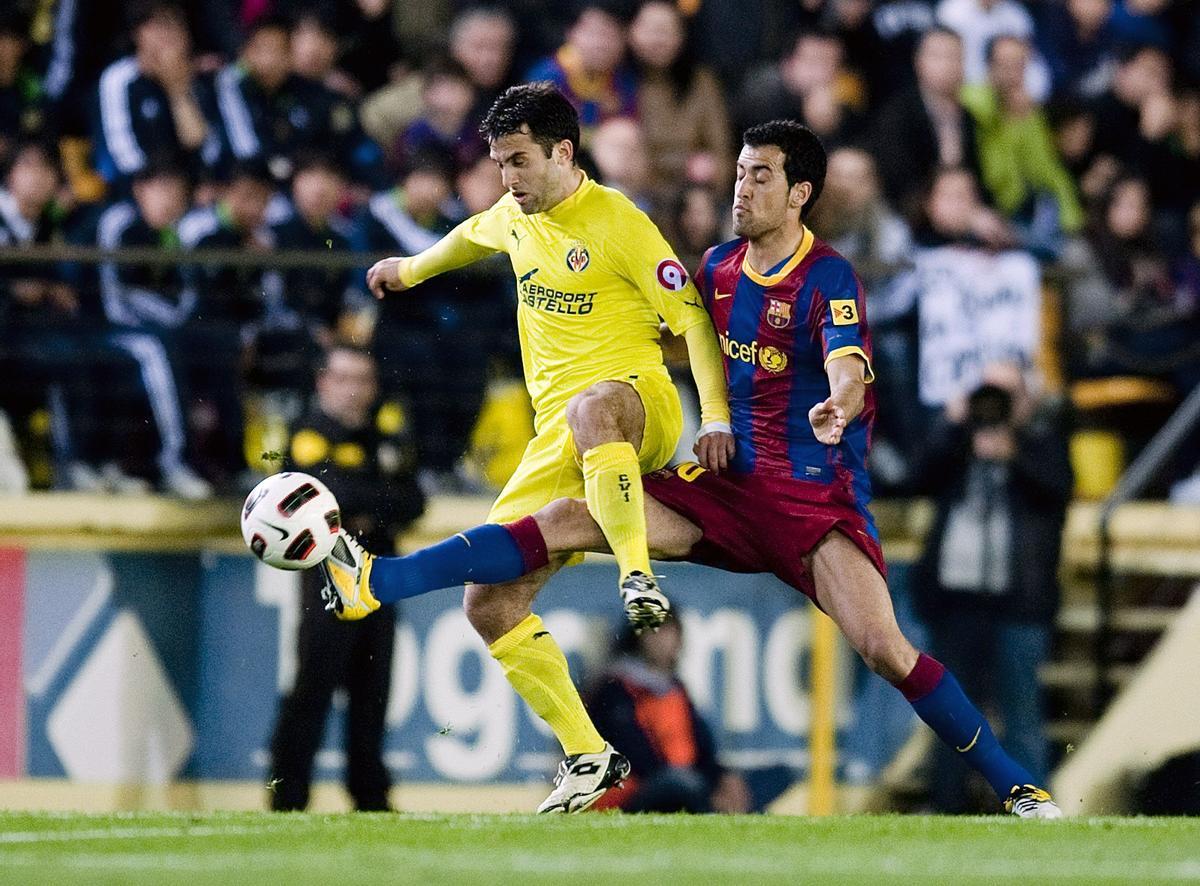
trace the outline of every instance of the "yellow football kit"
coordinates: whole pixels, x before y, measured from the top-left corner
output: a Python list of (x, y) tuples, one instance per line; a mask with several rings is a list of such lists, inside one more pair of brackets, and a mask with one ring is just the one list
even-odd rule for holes
[(665, 367), (660, 346), (659, 317), (675, 334), (687, 336), (704, 422), (729, 420), (724, 374), (710, 319), (691, 280), (652, 221), (621, 193), (585, 178), (573, 195), (546, 211), (526, 216), (508, 193), (491, 208), (463, 222), (433, 247), (400, 263), (400, 278), (406, 287), (501, 251), (509, 255), (517, 282), (518, 322), (525, 380), (535, 411), (535, 436), (528, 446), (521, 463), (491, 509), (489, 522), (508, 522), (534, 512), (557, 497), (584, 497), (584, 472), (564, 416), (571, 396), (603, 380), (627, 381), (638, 391), (646, 413), (644, 436), (637, 458), (643, 474), (665, 466), (676, 447), (682, 423), (679, 399)]

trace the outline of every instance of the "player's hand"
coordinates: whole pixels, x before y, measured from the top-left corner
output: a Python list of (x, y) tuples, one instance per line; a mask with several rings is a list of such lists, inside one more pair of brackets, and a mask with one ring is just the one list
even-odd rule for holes
[(847, 423), (844, 410), (835, 403), (833, 399), (829, 398), (811, 408), (808, 417), (815, 436), (820, 443), (827, 445), (838, 445), (841, 441)]
[(712, 423), (715, 427), (705, 426), (701, 428), (693, 449), (701, 466), (717, 475), (722, 471), (727, 469), (733, 457), (735, 450), (734, 438), (728, 425), (724, 423)]
[(387, 258), (376, 263), (367, 271), (367, 282), (369, 290), (379, 299), (384, 298), (387, 290), (398, 291), (406, 288), (400, 278), (400, 258)]

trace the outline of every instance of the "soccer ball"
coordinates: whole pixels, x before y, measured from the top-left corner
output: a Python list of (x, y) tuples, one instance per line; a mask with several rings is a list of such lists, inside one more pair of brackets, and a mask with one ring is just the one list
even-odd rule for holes
[(332, 492), (319, 480), (305, 473), (285, 472), (270, 476), (258, 484), (247, 496), (241, 515), (241, 529), (244, 540), (254, 554), (268, 565), (285, 570), (302, 570), (316, 565), (330, 554), (341, 524), (339, 506)]

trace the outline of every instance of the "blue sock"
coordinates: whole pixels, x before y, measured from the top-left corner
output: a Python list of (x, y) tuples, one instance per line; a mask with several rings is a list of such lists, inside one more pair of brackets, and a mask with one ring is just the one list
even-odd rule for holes
[(983, 714), (972, 704), (953, 675), (933, 658), (922, 653), (912, 672), (898, 686), (923, 721), (931, 727), (941, 740), (952, 746), (969, 764), (983, 775), (1001, 800), (1006, 799), (1014, 785), (1035, 784), (1034, 777), (1004, 751)]
[(516, 539), (505, 525), (483, 524), (406, 556), (377, 557), (371, 567), (370, 590), (381, 603), (389, 603), (443, 588), (462, 585), (471, 582), (486, 584), (508, 581), (527, 574), (526, 559)]

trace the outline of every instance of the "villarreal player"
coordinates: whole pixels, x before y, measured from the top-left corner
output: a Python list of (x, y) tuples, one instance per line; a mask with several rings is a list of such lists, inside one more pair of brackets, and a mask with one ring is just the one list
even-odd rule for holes
[[(532, 514), (562, 496), (584, 499), (619, 565), (622, 602), (635, 628), (657, 627), (670, 607), (650, 571), (642, 475), (664, 467), (676, 448), (682, 424), (681, 402), (664, 366), (659, 339), (660, 319), (685, 339), (701, 403), (702, 424), (696, 448), (700, 462), (719, 474), (734, 453), (721, 356), (713, 326), (694, 285), (653, 223), (622, 194), (591, 181), (575, 162), (580, 127), (575, 109), (552, 85), (542, 83), (512, 87), (495, 102), (481, 126), (508, 192), (492, 208), (467, 220), (418, 256), (382, 260), (368, 271), (368, 285), (379, 298), (388, 290), (407, 290), (434, 276), (502, 251), (510, 257), (518, 288), (518, 324), (526, 383), (535, 411), (535, 434), (514, 474), (492, 507), (488, 525), (456, 537), (443, 562), (481, 564), (463, 574), (466, 613), (517, 691), (554, 731), (567, 755), (554, 791), (538, 811), (573, 812), (586, 808), (628, 771), (628, 762), (599, 736), (581, 703), (561, 651), (530, 606), (548, 577), (571, 558), (539, 554), (538, 568), (520, 580), (497, 586), (493, 576), (519, 561), (515, 577), (531, 570), (526, 550), (540, 534)], [(396, 596), (397, 563), (387, 558), (376, 560), (344, 532), (325, 564), (331, 606), (341, 618), (361, 618)]]
[[(716, 326), (724, 357), (736, 450), (730, 469), (719, 475), (693, 463), (645, 477), (649, 542), (656, 558), (689, 560), (736, 572), (770, 572), (805, 594), (830, 615), (870, 668), (896, 686), (933, 731), (987, 778), (1008, 811), (1021, 817), (1058, 818), (1062, 812), (1028, 772), (1002, 749), (987, 721), (943, 665), (913, 647), (897, 626), (885, 579), (886, 570), (869, 505), (871, 492), (866, 463), (874, 412), (872, 353), (863, 290), (847, 261), (813, 235), (802, 221), (820, 194), (825, 175), (825, 152), (817, 137), (795, 122), (777, 121), (748, 129), (736, 170), (733, 228), (739, 239), (709, 249), (695, 278)], [(533, 515), (540, 533), (521, 538), (533, 567), (559, 551), (604, 550), (604, 537), (581, 502), (561, 499)], [(402, 559), (411, 575), (407, 592), (416, 593), (434, 547)], [(424, 589), (431, 589), (452, 575), (443, 574)]]

